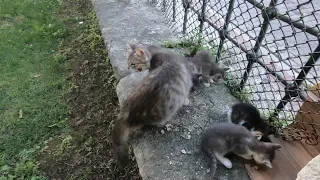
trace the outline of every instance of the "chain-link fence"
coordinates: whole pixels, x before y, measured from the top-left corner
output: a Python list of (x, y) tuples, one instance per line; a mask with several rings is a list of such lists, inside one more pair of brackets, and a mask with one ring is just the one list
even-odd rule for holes
[(281, 135), (289, 140), (304, 139), (307, 144), (318, 144), (320, 132), (320, 65), (318, 61), (320, 54), (320, 35), (319, 31), (320, 11), (320, 0), (192, 0), (152, 0), (148, 2), (155, 4), (157, 8), (162, 10), (167, 21), (173, 30), (185, 38), (190, 38), (200, 34), (205, 44), (215, 51), (216, 62), (231, 68), (228, 74), (227, 84), (233, 93), (240, 99), (254, 104), (269, 121), (273, 125), (279, 128)]

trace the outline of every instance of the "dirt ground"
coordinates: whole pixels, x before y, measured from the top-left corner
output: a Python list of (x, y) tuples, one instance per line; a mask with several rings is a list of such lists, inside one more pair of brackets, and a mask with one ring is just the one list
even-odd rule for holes
[(111, 133), (112, 127), (118, 108), (118, 100), (115, 91), (116, 80), (114, 79), (112, 68), (108, 60), (108, 53), (102, 39), (97, 20), (90, 0), (64, 0), (58, 13), (58, 16), (65, 19), (67, 31), (66, 37), (60, 48), (62, 52), (70, 62), (70, 81), (72, 82), (71, 89), (66, 98), (70, 107), (69, 125), (71, 126), (71, 130), (60, 136), (49, 141), (46, 147), (38, 158), (40, 162), (39, 168), (46, 173), (46, 175), (53, 179), (127, 179), (134, 180), (141, 179), (135, 162), (133, 162), (124, 170), (119, 170), (112, 158), (111, 141)]

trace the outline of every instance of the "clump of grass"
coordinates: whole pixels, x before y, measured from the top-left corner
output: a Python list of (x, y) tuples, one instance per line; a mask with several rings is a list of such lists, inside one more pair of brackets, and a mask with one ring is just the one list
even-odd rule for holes
[(41, 174), (38, 170), (38, 165), (35, 159), (37, 152), (44, 141), (50, 137), (58, 134), (67, 129), (67, 104), (62, 100), (68, 88), (67, 75), (67, 61), (65, 56), (56, 53), (58, 46), (65, 34), (66, 30), (61, 21), (56, 19), (54, 14), (55, 10), (58, 6), (58, 2), (49, 0), (36, 1), (30, 0), (6, 0), (1, 2), (0, 21), (1, 26), (0, 41), (0, 122), (1, 126), (0, 131), (0, 179), (37, 179), (41, 178)]
[(203, 33), (197, 33), (195, 34), (189, 38), (183, 40), (179, 42), (165, 41), (163, 45), (163, 47), (170, 48), (176, 48), (185, 49), (188, 51), (187, 54), (183, 54), (186, 56), (192, 56), (198, 51), (204, 50), (208, 51), (214, 56), (216, 55), (217, 51), (217, 47), (215, 46), (211, 46), (208, 44), (206, 42), (202, 34)]

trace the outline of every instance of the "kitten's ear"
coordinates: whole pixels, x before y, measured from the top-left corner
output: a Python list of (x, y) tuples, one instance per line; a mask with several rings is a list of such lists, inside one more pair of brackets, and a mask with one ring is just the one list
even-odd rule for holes
[(136, 54), (140, 56), (145, 56), (145, 51), (141, 48), (136, 48), (135, 51)]
[(271, 168), (272, 168), (272, 165), (270, 161), (268, 160), (263, 160), (263, 164), (268, 167)]
[(222, 69), (225, 71), (226, 71), (230, 69), (231, 68), (226, 67)]
[(128, 43), (127, 42), (127, 46), (129, 50), (134, 51), (135, 50), (137, 45), (136, 44)]

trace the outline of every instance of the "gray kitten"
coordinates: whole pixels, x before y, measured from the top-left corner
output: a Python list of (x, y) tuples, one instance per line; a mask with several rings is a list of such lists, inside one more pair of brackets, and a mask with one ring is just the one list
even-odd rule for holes
[(202, 150), (210, 159), (211, 176), (214, 176), (217, 166), (217, 159), (228, 169), (232, 168), (232, 163), (228, 158), (224, 157), (226, 154), (231, 152), (245, 159), (254, 159), (256, 163), (264, 165), (270, 168), (272, 168), (271, 162), (274, 158), (275, 154), (275, 150), (281, 148), (281, 145), (272, 143), (264, 142), (257, 140), (245, 127), (241, 126), (231, 123), (221, 123), (213, 126), (205, 131), (202, 137)]
[(139, 72), (143, 71), (150, 68), (150, 61), (153, 53), (162, 52), (164, 52), (164, 54), (167, 50), (158, 46), (152, 45), (146, 45), (132, 44), (128, 44), (129, 49), (128, 53), (128, 57), (127, 61), (128, 65), (128, 69), (130, 69)]
[[(128, 151), (128, 140), (130, 132), (138, 129), (145, 125), (163, 125), (175, 115), (179, 108), (185, 104), (189, 104), (188, 96), (192, 84), (191, 79), (191, 72), (184, 57), (172, 52), (168, 50), (160, 50), (162, 51), (152, 53), (150, 60), (150, 65), (149, 74), (143, 80), (128, 96), (120, 110), (114, 127), (112, 136), (113, 140), (113, 150), (115, 158), (119, 163), (121, 167), (126, 166), (129, 160)], [(135, 53), (132, 53), (133, 54), (127, 58), (132, 59)], [(137, 49), (132, 49), (133, 51), (137, 51)], [(148, 52), (143, 54), (147, 56)]]
[(193, 74), (202, 74), (202, 79), (204, 83), (205, 86), (208, 87), (210, 86), (210, 83), (221, 83), (224, 81), (225, 77), (225, 72), (230, 68), (220, 68), (217, 64), (213, 63), (213, 58), (208, 51), (199, 51), (191, 58), (189, 58), (190, 63), (189, 64), (192, 69)]

